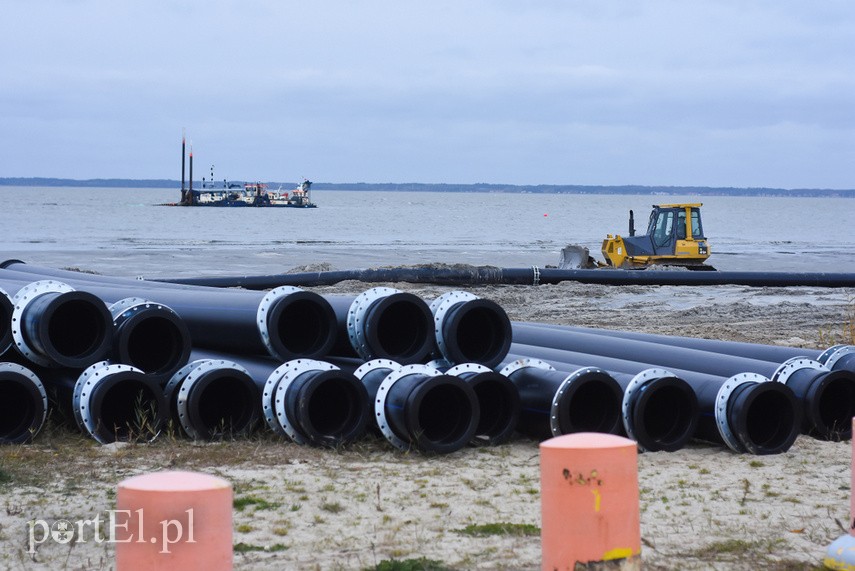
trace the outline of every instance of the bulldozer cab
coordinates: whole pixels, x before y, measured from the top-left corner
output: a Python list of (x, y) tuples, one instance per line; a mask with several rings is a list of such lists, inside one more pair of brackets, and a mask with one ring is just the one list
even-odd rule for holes
[(676, 251), (677, 242), (689, 238), (693, 240), (700, 240), (704, 239), (699, 208), (701, 204), (687, 204), (685, 205), (654, 205), (649, 221), (647, 235), (650, 239), (653, 253), (659, 255), (667, 254), (674, 255)]

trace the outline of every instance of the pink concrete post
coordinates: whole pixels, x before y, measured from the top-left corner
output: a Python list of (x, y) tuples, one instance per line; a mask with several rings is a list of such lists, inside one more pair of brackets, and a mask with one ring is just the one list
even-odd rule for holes
[(117, 508), (110, 526), (115, 533), (116, 571), (151, 571), (169, 569), (216, 571), (228, 571), (233, 568), (232, 519), (232, 486), (227, 480), (204, 474), (181, 471), (165, 471), (128, 478), (119, 484), (117, 496)]
[(552, 438), (540, 444), (541, 459), (542, 571), (573, 571), (580, 568), (587, 569), (640, 570), (641, 559), (640, 516), (637, 465), (637, 442), (616, 435), (596, 433), (575, 433)]

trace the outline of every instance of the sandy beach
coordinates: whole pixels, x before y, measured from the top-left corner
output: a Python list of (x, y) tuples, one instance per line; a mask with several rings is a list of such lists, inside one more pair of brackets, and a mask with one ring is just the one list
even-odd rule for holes
[[(5, 509), (0, 511), (0, 567), (11, 569), (113, 569), (113, 546), (83, 535), (66, 545), (48, 540), (29, 550), (28, 520), (82, 520), (115, 508), (115, 487), (123, 478), (159, 469), (191, 469), (221, 476), (232, 482), (235, 491), (234, 536), (236, 569), (372, 569), (383, 561), (424, 558), (452, 569), (539, 569), (540, 556), (539, 443), (522, 437), (495, 448), (469, 448), (441, 457), (395, 451), (383, 441), (369, 438), (341, 450), (322, 450), (290, 444), (263, 431), (247, 440), (196, 444), (169, 434), (152, 444), (100, 445), (75, 433), (49, 426), (31, 445), (0, 448), (0, 492)], [(642, 554), (646, 569), (809, 569), (820, 565), (828, 544), (848, 530), (851, 443), (824, 442), (801, 436), (787, 453), (771, 456), (742, 455), (698, 441), (677, 452), (639, 454)], [(502, 305), (513, 320), (577, 325), (817, 348), (851, 340), (855, 292), (840, 289), (796, 288), (602, 286), (567, 283), (544, 286), (487, 286), (465, 289)], [(390, 286), (415, 293), (429, 301), (451, 288), (408, 284), (370, 284)], [(320, 293), (360, 293), (367, 284), (350, 282), (314, 289)], [(481, 525), (513, 523), (512, 533), (487, 533)]]

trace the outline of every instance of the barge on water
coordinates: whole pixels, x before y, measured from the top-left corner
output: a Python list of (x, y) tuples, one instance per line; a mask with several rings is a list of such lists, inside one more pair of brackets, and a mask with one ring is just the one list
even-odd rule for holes
[(181, 201), (170, 205), (183, 206), (246, 207), (278, 207), (301, 208), (317, 208), (316, 204), (311, 201), (310, 190), (312, 182), (306, 179), (291, 191), (282, 191), (281, 186), (275, 191), (269, 190), (267, 185), (258, 182), (240, 184), (223, 181), (221, 186), (215, 187), (212, 166), (210, 182), (206, 182), (203, 176), (201, 189), (193, 189), (193, 159), (192, 146), (189, 155), (189, 185), (185, 185), (185, 139), (182, 138), (182, 160)]

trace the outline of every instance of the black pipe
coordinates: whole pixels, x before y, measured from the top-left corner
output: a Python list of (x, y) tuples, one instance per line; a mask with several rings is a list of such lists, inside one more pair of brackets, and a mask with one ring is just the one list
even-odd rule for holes
[[(107, 308), (113, 323), (110, 357), (110, 361), (133, 365), (148, 374), (158, 376), (161, 383), (165, 383), (173, 373), (186, 363), (189, 355), (191, 343), (188, 329), (178, 315), (167, 306), (134, 297), (120, 300)], [(29, 284), (25, 280), (14, 283), (23, 287)], [(91, 284), (78, 284), (76, 286), (91, 287)], [(4, 276), (13, 274), (3, 272)], [(11, 279), (5, 283), (12, 283)]]
[(18, 259), (8, 259), (0, 263), (0, 269), (7, 270), (4, 274), (10, 276), (9, 272), (15, 272), (20, 275), (19, 279), (33, 281), (40, 279), (52, 279), (69, 283), (73, 282), (77, 283), (82, 282), (93, 283), (103, 285), (110, 284), (129, 287), (164, 288), (197, 291), (202, 288), (208, 291), (228, 292), (230, 288), (220, 288), (186, 285), (147, 280), (137, 277), (125, 277), (101, 274), (80, 270), (67, 270), (30, 264)]
[(851, 438), (851, 419), (855, 414), (855, 373), (844, 370), (830, 371), (818, 362), (802, 359), (796, 363), (787, 365), (684, 348), (628, 339), (623, 339), (574, 331), (518, 324), (514, 324), (514, 340), (520, 344), (568, 350), (586, 354), (618, 358), (683, 371), (687, 370), (727, 378), (745, 372), (751, 372), (787, 384), (804, 407), (802, 432), (818, 438), (836, 440)]
[(32, 370), (16, 363), (0, 362), (0, 444), (20, 444), (30, 442), (39, 432), (43, 426), (48, 414), (48, 402), (45, 389), (41, 381)]
[(0, 356), (2, 356), (12, 349), (13, 343), (11, 328), (11, 320), (14, 307), (10, 295), (0, 287)]
[[(337, 447), (354, 441), (363, 435), (370, 417), (368, 396), (364, 386), (352, 373), (344, 371), (327, 362), (308, 359), (297, 359), (282, 364), (268, 373), (262, 392), (262, 407), (265, 419), (269, 427), (278, 434), (286, 435), (296, 443), (332, 447)], [(259, 369), (259, 376), (263, 376), (263, 369)]]
[(473, 387), (477, 400), (480, 416), (473, 438), (470, 443), (474, 445), (497, 445), (508, 441), (515, 432), (519, 419), (521, 408), (521, 403), (518, 389), (506, 376), (496, 372), (481, 364), (475, 363), (463, 363), (446, 370), (445, 374), (457, 376)]
[(805, 357), (818, 360), (822, 352), (814, 349), (766, 345), (762, 344), (668, 335), (606, 329), (526, 322), (519, 322), (520, 325), (539, 327), (545, 329), (564, 330), (610, 337), (658, 343), (662, 345), (688, 348), (734, 356), (779, 363), (794, 357)]
[(44, 280), (30, 283), (2, 280), (0, 284), (6, 291), (14, 292), (12, 300), (11, 332), (15, 348), (29, 361), (40, 366), (57, 366), (80, 369), (106, 358), (111, 348), (113, 325), (111, 315), (102, 301), (90, 293), (76, 290), (67, 284), (51, 280)]
[[(621, 404), (623, 427), (627, 435), (637, 442), (641, 451), (675, 451), (684, 447), (696, 431), (699, 409), (696, 395), (688, 383), (668, 370), (660, 368), (648, 368), (635, 373), (626, 373), (607, 370), (608, 374), (617, 381), (623, 392)], [(579, 364), (586, 361), (571, 362), (548, 358), (542, 360), (560, 371), (568, 373), (586, 367)], [(535, 355), (531, 352), (508, 355), (512, 359), (521, 360)]]
[(354, 375), (365, 387), (369, 406), (369, 410), (372, 414), (372, 420), (369, 424), (370, 429), (381, 435), (380, 428), (377, 422), (377, 415), (374, 411), (377, 400), (377, 393), (385, 378), (403, 366), (399, 363), (388, 359), (376, 359), (365, 361), (354, 359), (348, 359), (334, 358), (331, 362)]
[(374, 417), (380, 432), (395, 447), (404, 451), (415, 449), (425, 452), (443, 454), (459, 450), (472, 440), (480, 419), (478, 400), (473, 387), (458, 377), (442, 373), (433, 367), (415, 364), (401, 366), (387, 359), (378, 359), (367, 362), (354, 373), (364, 384), (373, 403)]
[(821, 363), (833, 371), (843, 370), (855, 372), (855, 345), (836, 345), (825, 350), (817, 359)]
[(325, 296), (336, 317), (338, 336), (330, 354), (345, 357), (357, 356), (365, 360), (380, 358), (390, 359), (403, 364), (419, 363), (427, 359), (434, 347), (433, 334), (433, 321), (430, 309), (426, 302), (413, 294), (390, 288), (380, 287), (367, 290), (354, 297), (342, 296)]
[(157, 381), (149, 377), (137, 368), (123, 364), (111, 364), (104, 361), (91, 365), (78, 376), (68, 369), (56, 369), (48, 371), (49, 376), (42, 378), (58, 399), (62, 409), (71, 408), (77, 425), (80, 430), (102, 444), (118, 441), (152, 441), (160, 435), (169, 417), (168, 404)]
[(702, 286), (732, 284), (756, 287), (777, 286), (855, 287), (855, 273), (728, 272), (723, 271), (711, 272), (673, 271), (656, 270), (584, 269), (522, 268), (500, 268), (489, 266), (463, 266), (450, 268), (417, 267), (372, 269), (251, 276), (179, 278), (161, 278), (165, 282), (222, 287), (243, 287), (249, 289), (265, 289), (282, 285), (310, 286), (331, 285), (342, 281), (431, 283), (452, 286), (491, 284), (538, 285), (573, 281), (583, 283), (610, 285), (671, 285)]
[[(671, 372), (683, 379), (691, 386), (697, 397), (700, 412), (695, 438), (724, 445), (737, 452), (749, 452), (753, 454), (772, 454), (784, 452), (792, 445), (798, 435), (803, 412), (802, 407), (791, 388), (781, 383), (769, 382), (768, 378), (752, 373), (741, 373), (728, 378), (679, 369), (668, 368)], [(635, 374), (656, 365), (646, 362), (635, 362), (623, 357), (608, 357), (536, 346), (512, 345), (511, 354), (527, 355), (557, 364), (565, 362), (588, 362), (595, 366), (614, 371)]]
[(260, 416), (260, 396), (259, 389), (247, 370), (235, 362), (224, 359), (208, 359), (202, 358), (193, 360), (175, 373), (164, 388), (163, 393), (170, 403), (173, 421), (180, 426), (189, 437), (198, 441), (212, 440), (247, 435), (256, 427)]
[(443, 358), (452, 363), (476, 363), (494, 369), (507, 354), (511, 341), (511, 323), (505, 311), (495, 302), (464, 291), (451, 291), (442, 295), (431, 303), (430, 309), (434, 319), (434, 327), (437, 346)]
[[(267, 425), (278, 434), (286, 435), (296, 442), (336, 447), (355, 440), (362, 435), (370, 418), (368, 398), (358, 380), (348, 371), (340, 370), (326, 362), (302, 359), (283, 364), (277, 360), (267, 357), (225, 354), (206, 350), (194, 349), (190, 359), (230, 360), (246, 370), (257, 388), (261, 397), (258, 402)], [(280, 402), (275, 401), (278, 385), (287, 374), (290, 383), (295, 375), (292, 369), (300, 363), (309, 363), (313, 364), (294, 386), (288, 388), (288, 397), (293, 401), (291, 407), (283, 407)], [(279, 421), (280, 412), (284, 417), (284, 423)]]
[(591, 367), (582, 368), (569, 373), (559, 372), (545, 363), (534, 359), (513, 360), (506, 358), (501, 365), (501, 373), (509, 378), (518, 389), (522, 407), (518, 424), (519, 431), (533, 438), (542, 440), (555, 436), (576, 432), (586, 432), (621, 433), (621, 408), (622, 392), (616, 381), (602, 369)]
[(113, 318), (115, 332), (111, 361), (129, 364), (156, 378), (161, 384), (165, 384), (171, 376), (188, 362), (191, 348), (191, 340), (188, 328), (180, 317), (168, 306), (138, 298), (126, 298), (110, 306), (109, 310)]
[[(328, 353), (335, 340), (335, 316), (329, 304), (320, 295), (288, 286), (265, 292), (252, 292), (239, 290), (185, 289), (150, 287), (144, 282), (126, 285), (92, 282), (97, 276), (79, 280), (66, 280), (75, 287), (93, 293), (107, 303), (114, 303), (127, 297), (139, 297), (169, 306), (185, 323), (195, 346), (234, 353), (269, 354), (283, 361), (298, 357), (317, 357)], [(12, 270), (0, 270), (0, 280), (21, 279), (23, 273)]]

